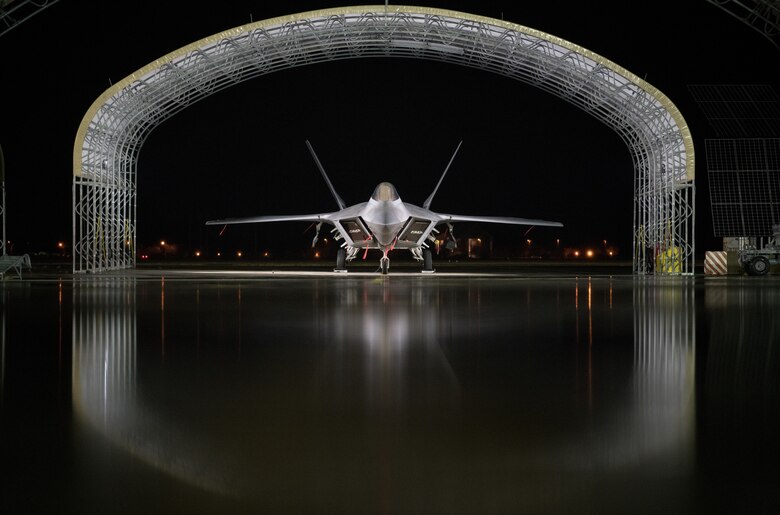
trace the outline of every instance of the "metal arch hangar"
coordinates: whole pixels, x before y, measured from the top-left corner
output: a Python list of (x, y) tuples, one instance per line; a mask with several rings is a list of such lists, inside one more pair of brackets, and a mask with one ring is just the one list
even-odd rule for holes
[(96, 272), (135, 267), (137, 158), (147, 136), (156, 126), (198, 100), (249, 79), (292, 67), (339, 59), (373, 57), (402, 57), (438, 60), (497, 73), (540, 88), (588, 112), (618, 133), (629, 149), (634, 165), (633, 267), (635, 274), (689, 275), (694, 273), (694, 209), (695, 193), (694, 152), (691, 134), (680, 112), (665, 95), (635, 75), (587, 49), (539, 31), (500, 20), (460, 12), (423, 7), (378, 5), (335, 8), (301, 13), (251, 23), (200, 40), (164, 56), (116, 83), (97, 98), (82, 119), (73, 148), (73, 273)]

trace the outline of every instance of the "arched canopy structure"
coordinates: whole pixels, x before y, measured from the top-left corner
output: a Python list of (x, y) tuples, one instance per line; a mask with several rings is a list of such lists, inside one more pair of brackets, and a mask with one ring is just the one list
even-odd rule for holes
[(634, 273), (693, 274), (694, 253), (694, 152), (690, 132), (680, 112), (665, 95), (625, 69), (588, 50), (554, 36), (508, 22), (460, 12), (420, 7), (379, 5), (346, 7), (307, 12), (251, 23), (202, 39), (156, 60), (109, 88), (93, 103), (80, 124), (74, 147), (73, 272), (94, 272), (135, 266), (137, 157), (147, 136), (156, 126), (200, 99), (249, 79), (293, 67), (339, 59), (373, 57), (403, 57), (439, 60), (500, 74), (543, 89), (593, 115), (618, 133), (629, 149), (634, 164)]

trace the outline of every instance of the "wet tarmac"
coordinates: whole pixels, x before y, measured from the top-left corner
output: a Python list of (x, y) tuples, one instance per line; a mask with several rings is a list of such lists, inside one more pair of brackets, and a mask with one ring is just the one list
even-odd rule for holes
[(2, 513), (534, 513), (776, 513), (780, 507), (778, 463), (780, 456), (780, 277), (720, 277), (652, 278), (602, 270), (580, 273), (536, 271), (525, 273), (398, 273), (387, 276), (365, 273), (148, 270), (103, 276), (50, 276), (0, 282), (2, 355), (0, 423), (2, 450)]

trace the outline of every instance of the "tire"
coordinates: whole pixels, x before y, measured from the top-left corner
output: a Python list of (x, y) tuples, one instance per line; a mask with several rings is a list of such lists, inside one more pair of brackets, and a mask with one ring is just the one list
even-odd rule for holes
[(432, 251), (429, 249), (423, 249), (423, 271), (433, 271), (432, 256)]
[(346, 250), (342, 248), (339, 248), (337, 252), (336, 263), (336, 269), (339, 270), (344, 270), (346, 267), (345, 258), (346, 260)]
[(764, 256), (756, 256), (749, 262), (747, 267), (749, 275), (759, 276), (766, 275), (770, 268), (770, 264), (768, 259)]
[(380, 261), (381, 271), (382, 275), (387, 275), (389, 271), (389, 259), (387, 258), (382, 258)]

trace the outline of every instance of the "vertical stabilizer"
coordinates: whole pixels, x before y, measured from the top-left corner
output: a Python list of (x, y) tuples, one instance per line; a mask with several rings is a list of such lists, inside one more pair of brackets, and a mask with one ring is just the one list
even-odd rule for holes
[(312, 146), (308, 140), (306, 140), (306, 144), (315, 162), (328, 186), (337, 203), (342, 210), (346, 208), (346, 204), (345, 203), (335, 190), (325, 171), (318, 158)]
[(433, 191), (430, 195), (425, 201), (422, 207), (425, 209), (429, 209), (431, 203), (437, 191), (445, 176), (457, 153), (463, 141), (461, 140), (455, 150), (449, 162), (437, 184)]

